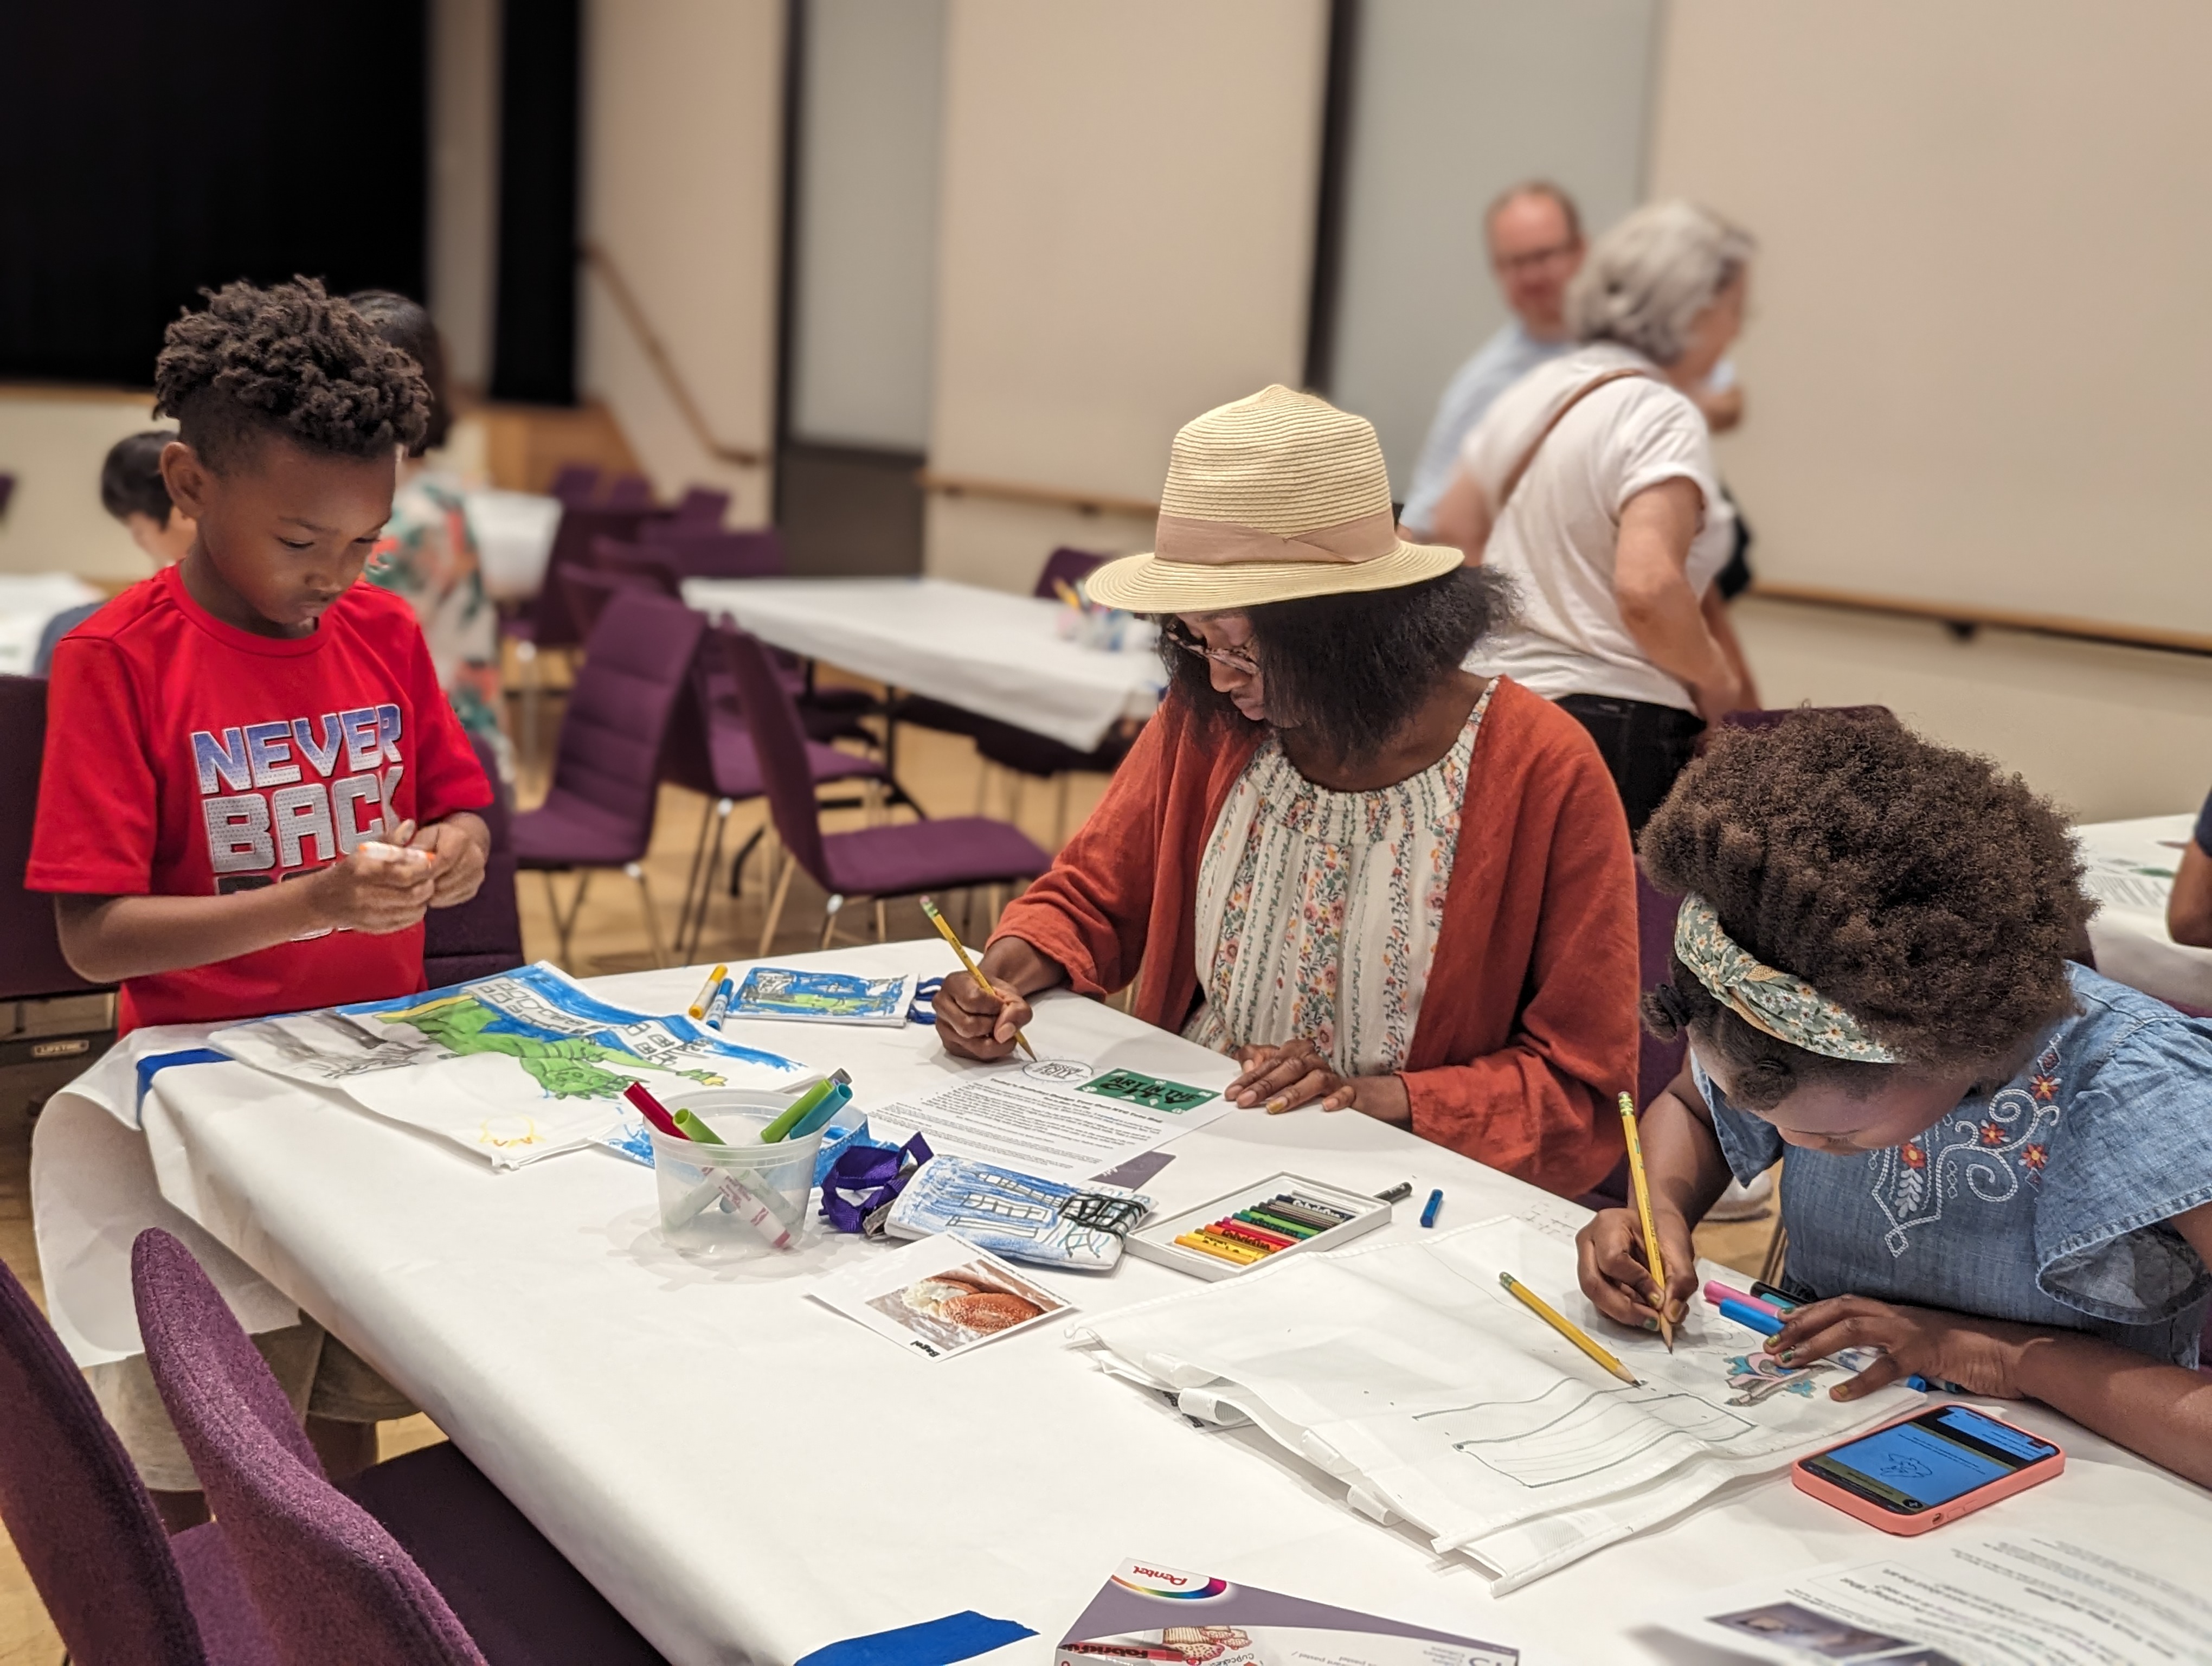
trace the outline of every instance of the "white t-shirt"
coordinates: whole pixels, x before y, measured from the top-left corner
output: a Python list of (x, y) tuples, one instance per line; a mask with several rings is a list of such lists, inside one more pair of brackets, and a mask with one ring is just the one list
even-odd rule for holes
[[(1700, 410), (1644, 356), (1616, 344), (1598, 343), (1537, 368), (1498, 398), (1462, 445), (1461, 460), (1486, 496), (1497, 517), (1484, 556), (1484, 563), (1511, 577), (1521, 593), (1517, 621), (1478, 643), (1466, 667), (1483, 676), (1508, 675), (1547, 697), (1583, 693), (1694, 709), (1686, 687), (1650, 661), (1623, 623), (1613, 588), (1615, 550), (1621, 509), (1637, 494), (1673, 477), (1691, 479), (1704, 496), (1705, 513), (1688, 553), (1686, 576), (1700, 599), (1729, 557), (1734, 544), (1735, 512), (1719, 494), (1707, 426)], [(1609, 383), (1581, 400), (1553, 428), (1502, 513), (1497, 502), (1505, 478), (1553, 414), (1579, 388), (1607, 372), (1630, 367), (1648, 374)]]

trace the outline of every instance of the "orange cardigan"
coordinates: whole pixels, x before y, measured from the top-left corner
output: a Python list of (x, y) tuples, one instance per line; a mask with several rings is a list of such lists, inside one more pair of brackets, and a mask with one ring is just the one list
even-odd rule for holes
[[(1617, 794), (1593, 742), (1572, 716), (1510, 680), (1500, 679), (1476, 739), (1447, 898), (1426, 992), (1403, 1073), (1416, 1133), (1489, 1165), (1570, 1197), (1595, 1187), (1624, 1150), (1614, 1097), (1636, 1085), (1638, 965), (1632, 849)], [(1076, 992), (1102, 997), (1141, 976), (1133, 1012), (1152, 1025), (1180, 1031), (1200, 999), (1194, 960), (1195, 887), (1204, 844), (1232, 787), (1263, 738), (1258, 724), (1205, 733), (1185, 702), (1172, 696), (1149, 723), (1095, 812), (1043, 877), (1005, 910), (995, 935), (1021, 938), (1064, 966)]]

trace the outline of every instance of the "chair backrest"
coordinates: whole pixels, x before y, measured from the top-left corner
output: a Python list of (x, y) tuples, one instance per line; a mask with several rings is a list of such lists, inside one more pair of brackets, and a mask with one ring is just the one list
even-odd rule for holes
[(830, 885), (817, 802), (808, 763), (804, 727), (792, 693), (775, 672), (764, 646), (750, 634), (731, 628), (725, 634), (745, 721), (750, 731), (777, 833), (788, 852), (819, 885)]
[(1064, 546), (1054, 550), (1042, 570), (1032, 593), (1046, 599), (1057, 599), (1059, 585), (1075, 586), (1112, 557), (1100, 554)]
[(482, 885), (471, 900), (457, 907), (431, 909), (425, 919), (424, 966), (428, 987), (436, 988), (513, 969), (525, 963), (516, 891), (517, 860), (513, 840), (511, 799), (491, 746), (481, 736), (471, 735), (471, 745), (494, 789), (494, 801), (480, 812), (489, 834), (489, 851)]
[[(681, 599), (681, 575), (670, 555), (647, 544), (634, 544), (605, 537), (594, 539), (592, 549), (593, 562), (599, 571), (636, 574), (650, 578), (665, 594)], [(650, 528), (644, 536), (650, 538)]]
[(650, 575), (628, 571), (589, 569), (570, 567), (563, 570), (559, 581), (568, 594), (570, 612), (580, 637), (587, 642), (609, 600), (616, 594), (629, 592), (654, 595), (665, 595), (665, 587)]
[(161, 1523), (118, 1439), (58, 1336), (11, 1271), (0, 1265), (0, 1516), (72, 1661), (82, 1666), (200, 1666), (206, 1658), (200, 1633)]
[(670, 524), (679, 527), (719, 531), (731, 501), (731, 494), (724, 490), (695, 485), (688, 488), (670, 514)]
[(154, 1382), (224, 1532), (227, 1544), (279, 1655), (290, 1666), (343, 1660), (353, 1666), (483, 1666), (483, 1657), (439, 1592), (404, 1550), (374, 1517), (327, 1481), (273, 1375), (204, 1273), (179, 1240), (155, 1227), (139, 1234), (131, 1257), (134, 1297)]
[(601, 475), (601, 470), (595, 465), (571, 463), (563, 465), (556, 471), (549, 489), (550, 495), (567, 507), (581, 508), (590, 505), (598, 493)]
[(788, 570), (788, 560), (779, 534), (772, 528), (732, 531), (685, 527), (666, 521), (655, 521), (640, 531), (639, 544), (667, 562), (680, 576), (689, 578), (741, 578), (783, 576)]
[(678, 698), (689, 684), (706, 622), (701, 615), (676, 601), (639, 589), (622, 589), (610, 599), (592, 630), (562, 721), (554, 763), (552, 792), (584, 802), (629, 823), (641, 856), (651, 837), (660, 760)]
[(606, 489), (604, 506), (610, 508), (635, 509), (650, 509), (653, 503), (652, 483), (647, 477), (638, 473), (625, 473), (616, 477)]
[(22, 883), (33, 836), (45, 737), (46, 679), (0, 675), (0, 1000), (19, 1000), (92, 992), (106, 987), (88, 982), (70, 968), (59, 948), (52, 896), (25, 891)]
[(624, 509), (599, 507), (570, 507), (564, 509), (548, 556), (545, 570), (532, 610), (532, 640), (540, 648), (574, 646), (587, 633), (579, 629), (569, 608), (567, 591), (559, 576), (570, 567), (591, 568), (593, 541), (601, 537), (632, 541), (650, 512), (641, 508)]

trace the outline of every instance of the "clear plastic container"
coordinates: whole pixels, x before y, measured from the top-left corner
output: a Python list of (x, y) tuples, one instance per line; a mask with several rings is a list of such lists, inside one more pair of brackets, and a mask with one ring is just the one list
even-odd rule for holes
[(769, 1145), (761, 1144), (759, 1133), (790, 1104), (792, 1096), (720, 1089), (665, 1096), (669, 1110), (689, 1110), (727, 1142), (718, 1146), (651, 1133), (662, 1237), (672, 1247), (687, 1253), (722, 1256), (766, 1254), (798, 1248), (805, 1235), (821, 1132)]

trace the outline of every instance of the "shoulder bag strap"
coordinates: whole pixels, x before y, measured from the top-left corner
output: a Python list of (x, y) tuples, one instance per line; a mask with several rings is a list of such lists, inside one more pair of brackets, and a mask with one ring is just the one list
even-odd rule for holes
[(1555, 410), (1503, 483), (1492, 522), (1501, 515), (1544, 443), (1567, 414), (1590, 394), (1607, 385), (1622, 380), (1649, 375), (1645, 370), (1626, 366), (1601, 374), (1581, 386)]

